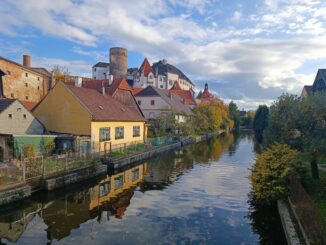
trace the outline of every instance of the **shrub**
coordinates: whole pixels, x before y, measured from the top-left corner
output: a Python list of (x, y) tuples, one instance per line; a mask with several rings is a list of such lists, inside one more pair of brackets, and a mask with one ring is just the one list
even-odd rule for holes
[(25, 158), (35, 158), (36, 155), (36, 151), (34, 145), (32, 145), (26, 144), (28, 145), (24, 145), (23, 148), (23, 154)]
[(264, 203), (269, 204), (279, 199), (282, 199), (288, 196), (289, 192), (289, 183), (290, 177), (296, 170), (300, 165), (297, 159), (298, 157), (298, 151), (291, 149), (287, 144), (273, 144), (268, 148), (260, 154), (258, 156), (252, 170), (250, 177), (252, 184), (252, 194), (253, 200), (259, 203)]

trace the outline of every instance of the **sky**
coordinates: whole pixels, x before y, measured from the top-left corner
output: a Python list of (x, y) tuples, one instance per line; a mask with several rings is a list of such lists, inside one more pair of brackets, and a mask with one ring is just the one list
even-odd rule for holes
[(41, 66), (50, 69), (57, 64), (67, 67), (72, 75), (91, 76), (91, 67), (99, 61), (109, 62), (109, 48), (115, 46), (126, 47), (129, 51), (129, 67), (139, 67), (146, 56), (152, 64), (164, 58), (170, 63), (181, 69), (195, 83), (197, 91), (201, 90), (206, 82), (213, 93), (227, 102), (234, 100), (240, 109), (254, 109), (260, 104), (270, 104), (283, 93), (300, 94), (304, 84), (311, 85), (319, 68), (326, 68), (326, 1), (322, 0), (159, 0), (104, 0), (0, 0), (0, 56), (22, 63), (22, 54), (31, 54), (33, 66)]

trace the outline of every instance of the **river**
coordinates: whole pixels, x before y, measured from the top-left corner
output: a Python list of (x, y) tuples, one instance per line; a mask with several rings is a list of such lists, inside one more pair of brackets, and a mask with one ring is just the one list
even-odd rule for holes
[(52, 192), (41, 192), (33, 194), (32, 198), (5, 208), (0, 209), (0, 244), (115, 244), (278, 244), (286, 244), (276, 207), (257, 207), (250, 202), (250, 183), (247, 177), (255, 157), (254, 142), (251, 134), (244, 133), (239, 135), (226, 135), (193, 145), (181, 150), (172, 151), (159, 155), (148, 161), (124, 169), (113, 171), (105, 177)]

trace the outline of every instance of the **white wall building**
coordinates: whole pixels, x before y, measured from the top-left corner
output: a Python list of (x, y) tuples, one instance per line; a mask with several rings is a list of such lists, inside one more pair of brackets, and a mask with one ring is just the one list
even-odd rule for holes
[(98, 80), (102, 80), (109, 79), (110, 71), (110, 63), (100, 62), (97, 63), (97, 64), (92, 67), (92, 78)]
[(192, 114), (190, 107), (184, 103), (183, 99), (167, 90), (163, 90), (152, 86), (149, 86), (143, 90), (135, 95), (136, 100), (144, 115), (146, 119), (154, 119), (158, 117), (162, 114), (174, 111), (178, 114), (176, 120), (179, 122), (185, 122), (185, 116)]

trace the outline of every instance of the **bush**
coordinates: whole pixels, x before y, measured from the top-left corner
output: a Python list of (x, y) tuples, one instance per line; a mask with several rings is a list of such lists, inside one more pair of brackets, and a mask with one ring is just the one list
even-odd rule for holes
[(253, 189), (252, 194), (253, 200), (259, 203), (269, 204), (279, 199), (282, 199), (288, 196), (289, 192), (289, 186), (290, 176), (302, 165), (297, 161), (298, 156), (298, 152), (296, 150), (292, 150), (288, 145), (284, 144), (273, 144), (263, 152), (259, 154), (253, 167), (250, 177), (252, 184)]
[(23, 154), (25, 158), (35, 158), (36, 154), (36, 151), (34, 145), (27, 145), (29, 144), (23, 146)]

